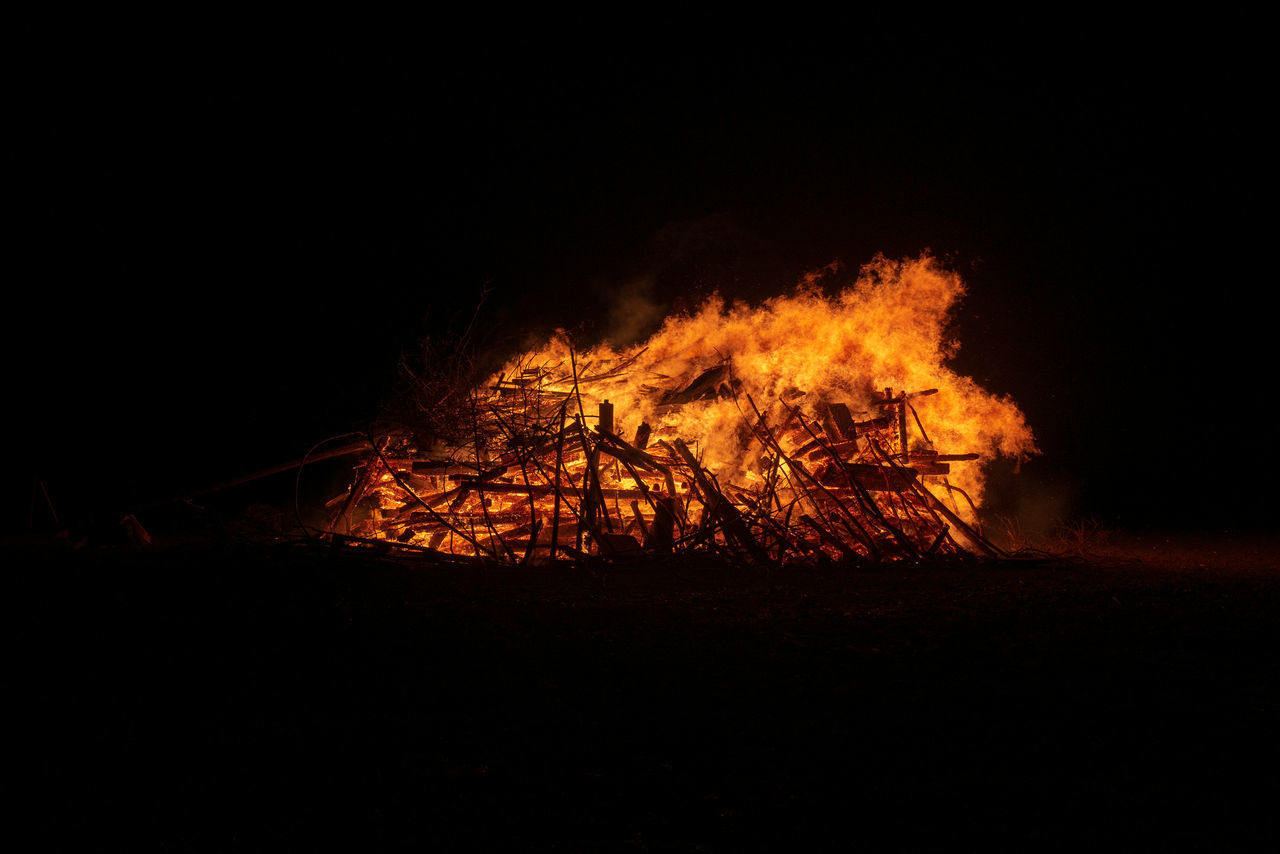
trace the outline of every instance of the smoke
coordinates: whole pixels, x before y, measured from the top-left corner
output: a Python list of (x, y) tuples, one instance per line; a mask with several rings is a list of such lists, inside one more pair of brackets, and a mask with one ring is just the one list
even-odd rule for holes
[(624, 274), (605, 278), (611, 292), (603, 298), (605, 321), (599, 327), (600, 338), (619, 348), (634, 345), (657, 332), (668, 315), (685, 313), (688, 309), (700, 305), (714, 293), (724, 293), (735, 299), (756, 301), (776, 295), (777, 283), (793, 278), (789, 259), (786, 264), (771, 240), (727, 213), (712, 214), (667, 222), (650, 235), (647, 258)]
[(996, 458), (986, 464), (986, 485), (981, 517), (997, 543), (1010, 548), (1045, 545), (1066, 526), (1076, 520), (1083, 486), (1080, 480), (1067, 471), (1044, 465), (1037, 459), (1021, 465), (1007, 458)]
[(609, 323), (603, 338), (615, 347), (626, 347), (646, 338), (656, 331), (668, 313), (666, 306), (654, 299), (655, 280), (651, 275), (632, 280), (618, 289), (608, 309)]

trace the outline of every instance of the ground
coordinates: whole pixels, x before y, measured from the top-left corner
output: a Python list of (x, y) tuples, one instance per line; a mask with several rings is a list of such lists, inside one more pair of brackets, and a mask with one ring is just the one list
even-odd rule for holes
[(512, 570), (444, 568), (310, 546), (194, 543), (164, 547), (6, 548), (22, 594), (11, 601), (20, 633), (21, 752), (29, 755), (26, 815), (47, 848), (118, 843), (137, 850), (347, 850), (792, 851), (834, 846), (927, 850), (977, 843), (985, 848), (1257, 850), (1275, 842), (1280, 566), (1274, 539), (1143, 535), (1111, 538), (1104, 550), (1051, 560), (752, 572), (651, 560), (608, 567)]

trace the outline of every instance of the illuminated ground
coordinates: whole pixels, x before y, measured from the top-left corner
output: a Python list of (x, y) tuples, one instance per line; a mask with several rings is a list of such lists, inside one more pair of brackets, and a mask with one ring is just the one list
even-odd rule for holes
[(970, 841), (1047, 848), (1260, 847), (1273, 838), (1280, 633), (1280, 566), (1274, 541), (1113, 536), (1103, 556), (1055, 563), (760, 574), (646, 563), (599, 572), (433, 570), (307, 548), (249, 548), (15, 553), (23, 685), (35, 762), (27, 780), (42, 839), (55, 849), (74, 842), (118, 840), (138, 850), (303, 850), (335, 840), (354, 850), (479, 847), (501, 840), (504, 850), (801, 850), (800, 837), (930, 848)]

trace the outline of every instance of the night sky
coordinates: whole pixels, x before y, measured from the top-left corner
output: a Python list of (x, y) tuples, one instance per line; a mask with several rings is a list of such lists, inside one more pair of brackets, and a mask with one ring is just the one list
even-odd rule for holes
[(926, 55), (899, 41), (791, 50), (526, 49), (388, 55), (122, 54), (32, 68), (23, 106), (24, 175), (32, 180), (18, 243), (38, 259), (10, 279), (11, 365), (17, 378), (22, 490), (38, 475), (67, 502), (126, 508), (293, 458), (323, 437), (367, 424), (392, 391), (401, 353), (414, 353), (419, 339), (459, 327), (487, 288), (480, 329), (492, 354), (563, 325), (590, 339), (607, 331), (619, 292), (645, 280), (647, 299), (666, 307), (713, 292), (754, 300), (787, 290), (803, 273), (839, 259), (852, 272), (879, 252), (900, 257), (930, 250), (963, 276), (970, 289), (957, 317), (958, 369), (1021, 404), (1044, 454), (994, 491), (998, 501), (1098, 517), (1110, 525), (1230, 529), (1267, 525), (1257, 472), (1276, 436), (1264, 414), (1273, 320), (1261, 294), (1273, 289), (1270, 240), (1256, 207), (1273, 199), (1263, 153), (1261, 63), (1249, 52), (1152, 40), (992, 49), (966, 44)]

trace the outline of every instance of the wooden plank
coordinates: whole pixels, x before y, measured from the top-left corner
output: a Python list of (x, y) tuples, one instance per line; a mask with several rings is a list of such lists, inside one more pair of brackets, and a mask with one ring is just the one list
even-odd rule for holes
[(947, 463), (931, 463), (912, 459), (911, 466), (921, 476), (944, 476), (950, 474), (950, 465)]
[(824, 430), (829, 420), (838, 435), (833, 441), (850, 441), (856, 438), (856, 427), (849, 408), (847, 404), (839, 402), (834, 402), (826, 404), (826, 419), (824, 419)]
[(902, 492), (910, 490), (912, 481), (918, 474), (917, 469), (906, 467), (895, 467), (863, 463), (844, 463), (845, 468), (857, 483), (869, 492), (881, 492), (885, 491)]
[(813, 448), (807, 452), (807, 459), (812, 460), (817, 460), (823, 457), (829, 456), (828, 450), (840, 458), (858, 452), (859, 448), (857, 441), (852, 441), (840, 442), (829, 445), (825, 448), (820, 446)]

